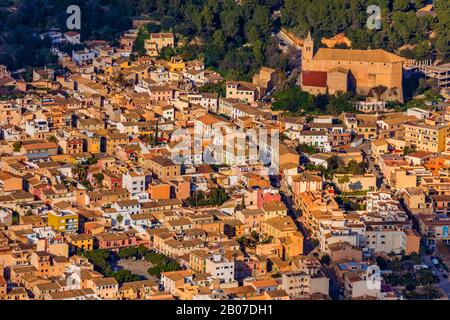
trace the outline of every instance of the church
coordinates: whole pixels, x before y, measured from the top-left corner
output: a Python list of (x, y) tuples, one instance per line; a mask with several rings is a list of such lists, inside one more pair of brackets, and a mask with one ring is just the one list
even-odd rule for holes
[(371, 95), (384, 100), (403, 102), (402, 78), (404, 58), (381, 49), (371, 50), (336, 49), (332, 48), (320, 48), (314, 54), (314, 43), (310, 33), (309, 33), (303, 44), (302, 55), (302, 63), (301, 84), (302, 90), (315, 95), (322, 93), (327, 93), (334, 94), (340, 91), (344, 92), (351, 91), (364, 95)]

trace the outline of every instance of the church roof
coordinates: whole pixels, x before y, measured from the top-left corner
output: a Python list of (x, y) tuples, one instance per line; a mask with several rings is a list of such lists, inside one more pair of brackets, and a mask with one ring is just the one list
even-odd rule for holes
[(314, 57), (314, 60), (351, 61), (365, 62), (386, 63), (402, 62), (404, 59), (401, 57), (381, 49), (371, 50), (364, 50), (342, 49), (320, 48)]

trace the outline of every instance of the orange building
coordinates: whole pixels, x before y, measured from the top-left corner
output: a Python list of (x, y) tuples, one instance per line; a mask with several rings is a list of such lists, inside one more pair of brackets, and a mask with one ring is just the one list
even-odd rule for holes
[(149, 188), (150, 198), (152, 199), (159, 200), (166, 199), (170, 199), (171, 188), (169, 184), (159, 184), (155, 185), (150, 185)]
[(420, 250), (420, 241), (421, 237), (420, 235), (416, 230), (412, 229), (409, 229), (404, 231), (406, 235), (406, 247), (405, 251), (406, 255), (409, 255), (414, 252), (419, 254)]
[(433, 175), (439, 175), (440, 170), (445, 168), (449, 168), (450, 166), (450, 157), (448, 156), (440, 155), (442, 156), (438, 156), (430, 158), (429, 158), (425, 164), (425, 168), (432, 172)]
[(0, 172), (0, 189), (2, 186), (3, 192), (21, 191), (23, 187), (23, 180), (21, 177), (11, 173), (2, 171), (4, 172)]

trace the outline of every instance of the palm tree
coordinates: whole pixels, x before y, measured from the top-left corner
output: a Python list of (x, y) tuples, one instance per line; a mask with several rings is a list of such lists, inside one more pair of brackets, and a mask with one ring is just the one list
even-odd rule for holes
[(13, 151), (15, 152), (19, 152), (22, 146), (22, 142), (20, 141), (15, 141), (13, 144)]
[(434, 282), (434, 278), (432, 273), (430, 270), (426, 269), (422, 269), (417, 272), (417, 279), (420, 284), (425, 285), (429, 285), (433, 283)]
[(124, 217), (120, 214), (116, 217), (116, 221), (117, 221), (119, 225), (123, 222)]
[(86, 174), (86, 168), (82, 165), (78, 163), (72, 168), (72, 172), (74, 176), (75, 175), (79, 181), (85, 180)]
[(104, 175), (100, 172), (93, 175), (94, 180), (95, 178), (96, 184), (99, 188), (100, 187), (102, 186), (103, 178), (104, 180)]
[(342, 192), (344, 192), (343, 188), (344, 184), (348, 183), (349, 181), (350, 183), (350, 179), (348, 175), (344, 175), (338, 178), (338, 183), (340, 184), (340, 188)]
[(58, 138), (57, 140), (56, 136), (53, 135), (49, 137), (48, 140), (50, 142), (52, 142), (56, 144), (58, 143)]
[(441, 297), (441, 295), (440, 291), (435, 288), (435, 287), (431, 285), (426, 285), (428, 286), (425, 286), (423, 290), (424, 290), (424, 295), (426, 299), (436, 299)]

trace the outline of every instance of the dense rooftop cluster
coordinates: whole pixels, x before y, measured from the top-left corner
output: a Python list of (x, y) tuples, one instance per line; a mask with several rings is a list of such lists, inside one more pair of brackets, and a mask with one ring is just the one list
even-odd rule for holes
[[(176, 55), (162, 60), (161, 51), (179, 45), (173, 33), (153, 33), (145, 41), (146, 54), (138, 57), (131, 53), (139, 33), (133, 29), (125, 33), (114, 47), (101, 40), (83, 43), (84, 50), (73, 51), (71, 57), (55, 49), (61, 69), (35, 68), (30, 82), (17, 78), (0, 65), (0, 87), (15, 87), (0, 105), (0, 299), (154, 299), (258, 299), (366, 299), (441, 298), (450, 294), (446, 271), (450, 200), (450, 106), (443, 98), (405, 111), (392, 111), (380, 97), (355, 102), (350, 113), (313, 115), (289, 114), (272, 108), (273, 96), (283, 72), (263, 66), (250, 81), (224, 81), (220, 74), (204, 67), (202, 59), (187, 61)], [(364, 56), (366, 64), (392, 62), (401, 66), (390, 76), (401, 84), (403, 59), (380, 50), (366, 56), (361, 50), (348, 56), (343, 49), (322, 49), (317, 56), (305, 49), (301, 87), (312, 94), (322, 94), (330, 88), (342, 92), (342, 76), (357, 71), (351, 64)], [(78, 32), (51, 33), (53, 41), (81, 44)], [(318, 60), (328, 62), (329, 70), (315, 70)], [(381, 269), (373, 286), (373, 267)], [(338, 50), (343, 58), (336, 57), (332, 50)], [(403, 96), (400, 91), (390, 97)]]

